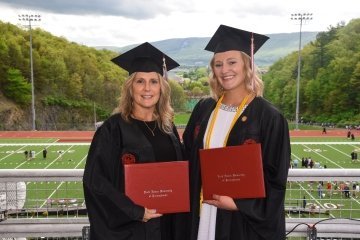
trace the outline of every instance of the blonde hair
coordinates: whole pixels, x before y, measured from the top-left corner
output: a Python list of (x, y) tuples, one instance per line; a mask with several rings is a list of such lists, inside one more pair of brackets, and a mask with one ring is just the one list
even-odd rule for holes
[[(260, 77), (260, 72), (259, 74), (258, 70), (254, 64), (255, 69), (254, 74), (251, 67), (251, 58), (245, 53), (240, 51), (240, 55), (243, 62), (244, 62), (244, 66), (243, 70), (245, 74), (245, 80), (244, 78), (246, 88), (248, 91), (253, 92), (258, 96), (263, 96), (263, 89), (264, 87), (263, 82)], [(215, 53), (210, 62), (211, 70), (212, 70), (209, 77), (209, 83), (211, 91), (211, 94), (214, 99), (217, 100), (222, 96), (224, 92), (222, 87), (219, 83), (214, 73), (214, 59)], [(254, 82), (254, 87), (253, 85)]]
[[(170, 104), (170, 97), (171, 89), (169, 83), (158, 73), (157, 73), (160, 84), (160, 96), (159, 100), (156, 104), (155, 110), (153, 114), (158, 126), (163, 132), (167, 133), (171, 133), (173, 129), (173, 125), (174, 111)], [(129, 122), (132, 113), (133, 107), (132, 108), (133, 103), (133, 99), (132, 86), (136, 73), (135, 71), (127, 78), (122, 87), (121, 92), (121, 96), (119, 100), (119, 104), (117, 108), (116, 108), (114, 112), (120, 112), (120, 113), (124, 120)]]

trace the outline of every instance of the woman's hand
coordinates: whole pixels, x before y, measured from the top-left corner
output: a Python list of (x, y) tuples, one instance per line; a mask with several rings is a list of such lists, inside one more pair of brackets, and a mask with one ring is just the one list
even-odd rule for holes
[(224, 209), (227, 210), (238, 210), (238, 209), (233, 199), (233, 198), (226, 196), (222, 196), (214, 194), (213, 196), (213, 200), (204, 200), (203, 202), (214, 206), (218, 208)]
[(146, 222), (147, 222), (152, 219), (155, 218), (161, 217), (162, 215), (163, 214), (156, 213), (156, 209), (149, 209), (145, 208), (144, 217), (143, 215), (143, 220), (141, 221)]

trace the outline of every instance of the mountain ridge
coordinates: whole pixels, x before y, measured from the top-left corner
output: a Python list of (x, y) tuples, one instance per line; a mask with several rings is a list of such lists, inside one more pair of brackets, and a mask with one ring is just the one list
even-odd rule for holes
[[(149, 42), (164, 52), (180, 63), (181, 66), (193, 67), (200, 66), (207, 66), (213, 53), (203, 50), (210, 39), (210, 37), (190, 37), (188, 38), (174, 38), (151, 42)], [(279, 59), (294, 51), (298, 51), (299, 45), (299, 33), (287, 33), (267, 34), (270, 38), (260, 49), (256, 54), (255, 61), (258, 66), (265, 67), (270, 66)], [(124, 52), (139, 44), (134, 44), (121, 47), (113, 46), (95, 46), (96, 49), (105, 49), (121, 53)], [(315, 39), (318, 32), (302, 32), (302, 47)]]

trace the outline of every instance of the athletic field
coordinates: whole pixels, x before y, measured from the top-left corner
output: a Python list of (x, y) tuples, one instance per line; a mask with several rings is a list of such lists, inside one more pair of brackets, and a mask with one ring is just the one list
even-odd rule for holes
[[(93, 132), (0, 132), (0, 169), (83, 169), (86, 161), (87, 154), (93, 134)], [(323, 182), (319, 191), (319, 182), (289, 182), (286, 199), (287, 217), (319, 217), (328, 218), (332, 217), (351, 218), (360, 218), (360, 197), (359, 192), (353, 191), (353, 186), (360, 182), (331, 182), (331, 192), (328, 188), (328, 182)], [(291, 132), (291, 144), (293, 165), (295, 159), (310, 158), (315, 161), (314, 168), (360, 168), (360, 161), (351, 162), (350, 153), (354, 151), (360, 154), (360, 132), (355, 130), (355, 140), (347, 139), (345, 130), (328, 130), (326, 135), (320, 131), (302, 130)], [(59, 207), (70, 206), (84, 207), (82, 188), (82, 182), (26, 182), (26, 199), (24, 203), (24, 208), (31, 209), (37, 209), (49, 207)], [(34, 151), (34, 158), (25, 157), (24, 151)], [(349, 186), (350, 191), (348, 196), (343, 190), (346, 185)], [(42, 152), (44, 148), (48, 150), (46, 159), (43, 158)], [(298, 161), (298, 168), (301, 168), (301, 161)]]

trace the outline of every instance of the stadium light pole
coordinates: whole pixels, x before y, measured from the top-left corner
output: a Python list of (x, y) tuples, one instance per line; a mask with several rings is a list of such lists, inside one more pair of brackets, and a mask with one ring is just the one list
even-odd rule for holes
[(32, 46), (32, 22), (36, 22), (41, 21), (41, 17), (40, 15), (26, 14), (20, 14), (22, 15), (18, 15), (18, 20), (21, 22), (26, 22), (26, 26), (29, 28), (30, 48), (30, 70), (31, 82), (32, 102), (31, 108), (32, 110), (32, 130), (35, 131), (36, 129), (35, 118), (36, 120), (35, 113), (35, 102), (34, 85), (33, 66)]
[(96, 116), (96, 106), (94, 101), (93, 105), (94, 117), (94, 127), (96, 131), (96, 125), (97, 121)]
[(297, 82), (296, 91), (296, 109), (295, 124), (296, 122), (295, 130), (299, 130), (299, 100), (300, 85), (301, 57), (301, 49), (302, 29), (302, 25), (304, 21), (308, 21), (312, 20), (312, 13), (294, 13), (296, 14), (291, 14), (291, 20), (294, 20), (299, 21), (300, 25), (299, 38), (298, 60)]

